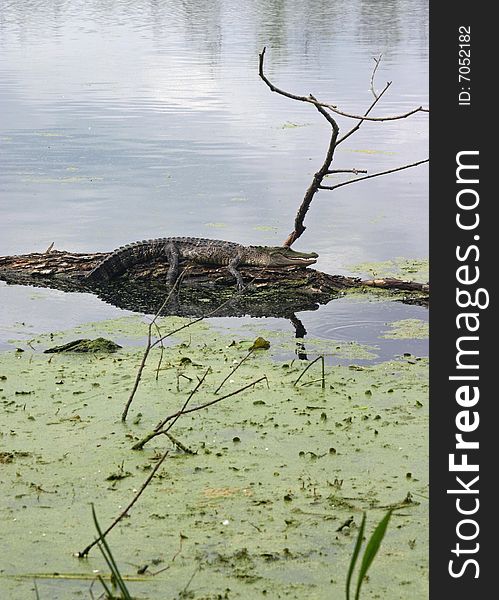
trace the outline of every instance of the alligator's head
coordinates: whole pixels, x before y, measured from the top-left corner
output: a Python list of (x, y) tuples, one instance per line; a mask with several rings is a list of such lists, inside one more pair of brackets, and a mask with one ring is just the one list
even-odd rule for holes
[(309, 253), (299, 252), (283, 246), (278, 247), (258, 246), (249, 246), (250, 251), (245, 262), (250, 265), (257, 266), (282, 267), (287, 266), (307, 266), (315, 263), (318, 256), (316, 252)]

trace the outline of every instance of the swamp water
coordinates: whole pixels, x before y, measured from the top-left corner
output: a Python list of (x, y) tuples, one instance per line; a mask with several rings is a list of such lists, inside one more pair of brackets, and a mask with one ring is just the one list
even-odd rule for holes
[[(125, 425), (119, 420), (144, 351), (132, 344), (112, 354), (44, 354), (39, 351), (78, 338), (119, 336), (122, 345), (147, 336), (147, 326), (140, 318), (130, 317), (33, 339), (25, 352), (6, 352), (0, 356), (1, 403), (8, 425), (2, 436), (3, 537), (2, 589), (8, 598), (32, 598), (34, 578), (41, 598), (85, 598), (96, 573), (108, 570), (95, 547), (86, 560), (73, 557), (94, 539), (89, 503), (94, 503), (102, 526), (107, 526), (131, 500), (166, 447), (170, 454), (134, 508), (107, 538), (135, 598), (280, 598), (341, 598), (361, 511), (366, 510), (372, 527), (391, 505), (398, 507), (365, 589), (367, 598), (422, 598), (426, 596), (427, 544), (427, 360), (410, 355), (368, 366), (356, 366), (354, 356), (366, 357), (373, 349), (335, 342), (329, 352), (351, 359), (350, 366), (325, 366), (323, 390), (320, 362), (314, 365), (297, 381), (308, 362), (273, 360), (269, 353), (282, 351), (274, 339), (269, 349), (254, 350), (214, 396), (214, 391), (248, 353), (253, 341), (215, 332), (209, 325), (198, 323), (175, 334), (172, 345), (166, 346), (156, 379), (160, 348), (152, 352)], [(196, 454), (182, 452), (163, 436), (154, 437), (139, 451), (130, 447), (151, 432), (159, 421), (179, 410), (205, 371), (209, 373), (192, 400), (192, 407), (232, 393), (266, 375), (267, 379), (206, 409), (181, 416), (171, 434)], [(163, 332), (178, 329), (185, 321), (171, 317), (157, 322)], [(181, 595), (194, 573), (187, 595)], [(139, 577), (136, 572), (147, 564), (147, 570)]]

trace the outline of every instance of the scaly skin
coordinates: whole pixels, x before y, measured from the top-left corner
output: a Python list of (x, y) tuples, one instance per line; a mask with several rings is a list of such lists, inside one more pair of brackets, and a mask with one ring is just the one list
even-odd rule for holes
[(167, 281), (172, 286), (178, 275), (178, 266), (180, 259), (200, 264), (219, 266), (226, 266), (234, 276), (239, 287), (243, 287), (243, 282), (241, 276), (237, 270), (238, 265), (266, 267), (307, 266), (315, 263), (318, 256), (316, 253), (306, 253), (298, 252), (286, 247), (246, 246), (227, 241), (185, 237), (170, 237), (139, 241), (121, 247), (115, 250), (91, 271), (87, 274), (86, 279), (98, 282), (108, 281), (124, 273), (133, 265), (146, 262), (159, 257), (165, 257), (169, 265)]

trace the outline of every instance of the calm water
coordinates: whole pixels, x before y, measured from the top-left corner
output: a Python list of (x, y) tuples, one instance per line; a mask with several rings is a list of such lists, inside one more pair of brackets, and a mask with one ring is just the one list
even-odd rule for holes
[[(253, 0), (241, 3), (235, 0), (157, 1), (22, 0), (2, 3), (0, 10), (0, 255), (44, 250), (54, 241), (55, 248), (79, 251), (104, 251), (139, 238), (178, 235), (213, 237), (246, 243), (281, 244), (291, 229), (295, 212), (313, 173), (321, 164), (331, 130), (314, 108), (272, 94), (258, 77), (258, 52), (267, 45), (267, 71), (276, 84), (300, 94), (311, 94), (360, 114), (371, 102), (370, 80), (374, 56), (383, 53), (383, 61), (377, 75), (378, 89), (388, 80), (394, 81), (375, 115), (395, 114), (427, 103), (428, 6), (426, 1)], [(353, 264), (403, 257), (425, 258), (428, 252), (427, 166), (318, 194), (306, 220), (308, 229), (295, 247), (320, 252), (318, 268), (331, 273), (351, 274)], [(32, 332), (61, 328), (86, 320), (122, 314), (93, 297), (0, 285), (0, 342)], [(334, 167), (383, 170), (427, 157), (428, 116), (420, 114), (408, 119), (383, 124), (367, 123), (338, 150)], [(426, 309), (401, 305), (339, 301), (300, 316), (310, 334), (372, 342), (386, 321), (404, 318), (426, 318)], [(387, 342), (387, 354), (401, 349)], [(344, 132), (352, 122), (340, 120)], [(420, 350), (421, 343), (412, 343), (411, 350)]]

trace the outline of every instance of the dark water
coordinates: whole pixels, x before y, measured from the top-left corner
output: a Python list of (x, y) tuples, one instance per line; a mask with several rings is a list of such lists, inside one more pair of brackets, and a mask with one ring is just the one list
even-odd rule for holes
[[(267, 46), (267, 74), (282, 87), (303, 95), (311, 93), (352, 113), (361, 113), (371, 102), (370, 80), (374, 55), (384, 54), (376, 81), (380, 90), (387, 80), (394, 81), (375, 115), (396, 114), (427, 103), (428, 6), (424, 1), (255, 0), (242, 3), (235, 0), (140, 1), (29, 0), (2, 3), (0, 10), (0, 255), (44, 250), (54, 241), (55, 248), (79, 251), (107, 250), (136, 239), (173, 235), (213, 237), (254, 244), (281, 244), (292, 228), (295, 211), (314, 172), (321, 165), (331, 129), (314, 108), (272, 94), (258, 77), (258, 51)], [(426, 166), (318, 194), (307, 217), (307, 231), (295, 247), (320, 252), (319, 270), (350, 275), (352, 264), (404, 257), (426, 258), (428, 238)], [(27, 333), (62, 328), (82, 321), (122, 314), (92, 297), (0, 285), (0, 344)], [(428, 117), (421, 113), (405, 120), (366, 124), (338, 149), (334, 167), (383, 170), (427, 157)], [(310, 334), (373, 342), (385, 322), (405, 318), (426, 318), (426, 309), (391, 303), (350, 302), (336, 301), (316, 312), (300, 315)], [(345, 132), (352, 123), (339, 117), (339, 125)], [(389, 344), (388, 354), (402, 349)]]

